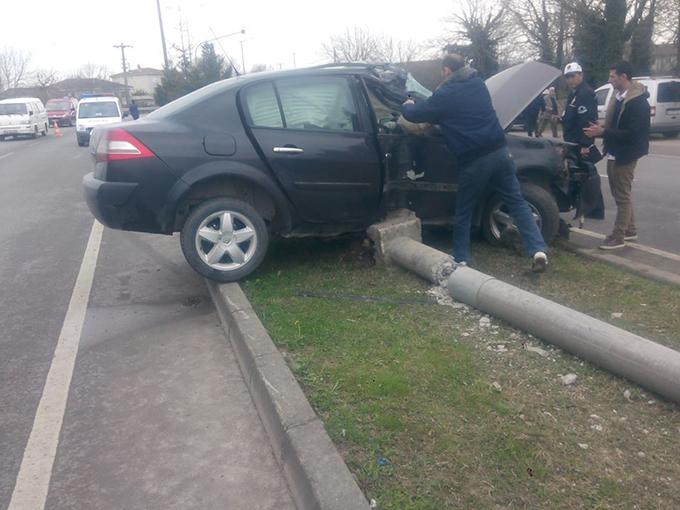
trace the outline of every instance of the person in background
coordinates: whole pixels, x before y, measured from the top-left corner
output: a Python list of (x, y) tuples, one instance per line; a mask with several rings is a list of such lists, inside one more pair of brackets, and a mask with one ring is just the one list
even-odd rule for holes
[(544, 91), (543, 96), (545, 107), (541, 115), (537, 132), (537, 136), (540, 137), (548, 124), (550, 125), (553, 137), (557, 138), (558, 134), (557, 127), (559, 120), (558, 104), (557, 103), (555, 90), (554, 86)]
[(490, 187), (500, 194), (519, 230), (527, 254), (532, 257), (532, 271), (544, 272), (548, 263), (547, 247), (529, 206), (521, 192), (514, 161), (507, 147), (505, 135), (494, 110), (488, 89), (476, 70), (466, 65), (462, 56), (455, 54), (447, 54), (442, 61), (442, 83), (426, 101), (418, 102), (408, 99), (402, 104), (401, 113), (408, 121), (418, 123), (429, 122), (440, 126), (448, 148), (457, 156), (458, 170), (458, 189), (456, 195), (454, 227), (454, 257), (456, 262), (468, 264), (471, 258), (470, 247), (470, 232), (473, 212), (484, 192)]
[(535, 136), (540, 137), (537, 129), (539, 118), (545, 107), (545, 103), (543, 100), (542, 96), (538, 96), (524, 109), (524, 119), (525, 129), (529, 137)]
[(600, 248), (606, 250), (621, 248), (625, 246), (625, 241), (638, 239), (633, 208), (632, 187), (637, 161), (649, 152), (650, 108), (648, 100), (649, 94), (641, 83), (632, 80), (633, 71), (630, 63), (623, 61), (611, 67), (608, 79), (616, 92), (611, 98), (607, 108), (604, 126), (594, 123), (583, 130), (587, 137), (602, 137), (607, 155), (607, 174), (611, 192), (617, 205), (617, 213), (612, 234), (607, 236)]
[(129, 108), (129, 112), (133, 119), (136, 120), (140, 117), (139, 109), (137, 104), (136, 104), (135, 100), (132, 100), (130, 105)]

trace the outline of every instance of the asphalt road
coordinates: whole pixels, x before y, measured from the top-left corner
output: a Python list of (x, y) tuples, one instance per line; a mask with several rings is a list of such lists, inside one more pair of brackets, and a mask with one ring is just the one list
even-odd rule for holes
[[(204, 282), (184, 263), (176, 238), (104, 230), (100, 243), (94, 233), (93, 220), (81, 196), (80, 179), (91, 167), (88, 149), (76, 147), (73, 129), (63, 128), (64, 137), (0, 142), (0, 375), (0, 509), (166, 509), (175, 508), (286, 509), (294, 506), (231, 350), (225, 339)], [(87, 260), (93, 265), (91, 292), (86, 282)], [(75, 360), (71, 370), (64, 369), (70, 356)], [(97, 245), (98, 258), (85, 248)], [(57, 405), (63, 389), (65, 406)], [(74, 341), (74, 352), (63, 346)]]

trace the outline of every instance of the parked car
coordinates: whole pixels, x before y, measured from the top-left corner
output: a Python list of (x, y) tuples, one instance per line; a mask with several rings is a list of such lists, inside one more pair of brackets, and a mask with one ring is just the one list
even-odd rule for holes
[(70, 127), (74, 125), (76, 121), (76, 113), (78, 101), (74, 98), (68, 97), (53, 99), (48, 100), (46, 104), (46, 108), (50, 125), (53, 126), (55, 122), (60, 126), (66, 126)]
[[(649, 95), (648, 101), (650, 105), (650, 133), (658, 133), (667, 138), (677, 137), (680, 132), (680, 78), (676, 77), (634, 77), (633, 79), (643, 84), (646, 88)], [(613, 94), (613, 88), (610, 83), (597, 88), (596, 93), (598, 108), (598, 118), (604, 122), (606, 107)]]
[(85, 97), (78, 101), (76, 127), (76, 138), (79, 146), (88, 146), (91, 132), (96, 127), (119, 122), (127, 116), (127, 112), (123, 115), (119, 99), (114, 96), (106, 95), (104, 96), (97, 96)]
[(41, 100), (37, 98), (14, 98), (0, 101), (0, 141), (4, 141), (8, 137), (27, 136), (35, 138), (41, 133), (44, 137), (48, 131), (48, 117), (44, 106)]
[[(415, 211), (424, 224), (449, 223), (454, 213), (457, 176), (456, 162), (438, 129), (406, 130), (396, 114), (408, 91), (419, 101), (431, 93), (404, 71), (391, 66), (334, 65), (314, 68), (247, 75), (208, 85), (163, 107), (138, 122), (95, 129), (90, 150), (95, 156), (94, 171), (83, 178), (84, 192), (89, 208), (99, 221), (112, 228), (166, 234), (181, 231), (181, 246), (188, 263), (200, 274), (218, 281), (235, 281), (251, 273), (265, 257), (270, 236), (316, 236), (361, 231), (394, 208), (407, 207)], [(548, 140), (507, 135), (508, 142), (517, 165), (523, 191), (548, 242), (555, 238), (559, 225), (559, 212), (572, 209), (570, 176), (557, 146)], [(486, 80), (500, 120), (505, 129), (532, 99), (560, 74), (559, 69), (533, 62), (517, 66)], [(489, 189), (479, 207), (474, 220), (488, 241), (499, 244), (503, 231), (513, 224), (500, 197)]]

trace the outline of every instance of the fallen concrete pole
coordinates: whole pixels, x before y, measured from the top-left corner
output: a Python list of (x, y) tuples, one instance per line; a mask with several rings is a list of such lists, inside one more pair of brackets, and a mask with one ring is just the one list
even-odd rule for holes
[[(490, 315), (503, 320), (524, 331), (606, 369), (615, 374), (626, 378), (675, 402), (680, 403), (680, 352), (674, 350), (503, 282), (468, 267), (456, 267), (447, 278), (448, 291), (453, 298)], [(389, 243), (388, 252), (391, 260), (433, 282), (440, 281), (437, 275), (448, 256), (443, 253), (410, 239), (398, 238)]]

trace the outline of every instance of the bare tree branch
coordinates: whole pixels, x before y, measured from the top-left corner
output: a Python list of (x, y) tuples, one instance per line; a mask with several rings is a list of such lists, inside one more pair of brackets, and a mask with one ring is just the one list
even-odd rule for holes
[(15, 88), (21, 85), (23, 79), (30, 59), (30, 54), (16, 49), (12, 47), (4, 47), (0, 52), (0, 90), (4, 88)]

